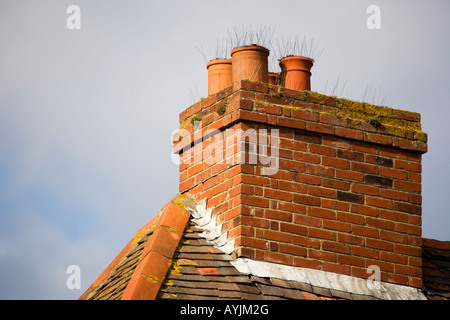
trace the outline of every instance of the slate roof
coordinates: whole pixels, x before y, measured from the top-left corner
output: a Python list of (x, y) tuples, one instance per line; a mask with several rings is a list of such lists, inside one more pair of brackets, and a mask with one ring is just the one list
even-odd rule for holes
[[(191, 214), (196, 208), (192, 198), (178, 195), (166, 204), (150, 222), (140, 229), (125, 247), (106, 269), (79, 299), (84, 300), (154, 299), (180, 299), (184, 300), (227, 299), (257, 300), (262, 299), (271, 299), (321, 300), (332, 299), (359, 300), (376, 300), (374, 296), (357, 294), (313, 286), (308, 283), (256, 276), (242, 273), (232, 265), (233, 257), (216, 248), (200, 235), (202, 231), (191, 218)], [(424, 277), (425, 293), (428, 299), (446, 299), (450, 297), (450, 243), (441, 242), (434, 240), (424, 239), (423, 253), (424, 259)]]
[(440, 241), (423, 238), (422, 249), (423, 278), (424, 292), (429, 300), (435, 300), (450, 299), (450, 242), (446, 241)]

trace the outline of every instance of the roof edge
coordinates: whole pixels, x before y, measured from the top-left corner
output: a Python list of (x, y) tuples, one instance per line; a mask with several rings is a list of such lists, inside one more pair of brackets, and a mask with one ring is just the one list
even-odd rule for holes
[(191, 201), (189, 197), (182, 195), (177, 195), (168, 202), (159, 212), (159, 220), (155, 227), (153, 236), (146, 243), (136, 268), (129, 282), (122, 295), (121, 300), (152, 300), (156, 298), (161, 286), (172, 263), (172, 259), (191, 214), (189, 209)]
[(106, 268), (97, 278), (92, 285), (91, 284), (82, 295), (77, 300), (83, 300), (87, 299), (92, 292), (100, 283), (104, 281), (107, 277), (117, 266), (132, 248), (138, 238), (140, 238), (145, 231), (157, 222), (158, 216), (157, 216), (152, 219), (135, 233), (135, 235), (125, 246), (119, 253), (110, 263)]

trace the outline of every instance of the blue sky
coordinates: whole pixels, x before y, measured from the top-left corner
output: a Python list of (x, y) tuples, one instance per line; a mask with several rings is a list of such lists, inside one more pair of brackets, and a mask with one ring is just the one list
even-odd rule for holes
[[(312, 90), (328, 94), (337, 83), (336, 95), (360, 101), (367, 87), (381, 91), (380, 98), (369, 98), (368, 102), (379, 103), (384, 96), (387, 106), (421, 113), (423, 130), (429, 134), (429, 152), (423, 156), (423, 237), (450, 240), (448, 205), (450, 113), (449, 73), (450, 67), (449, 18), (450, 5), (447, 0), (417, 1), (170, 1), (30, 1), (3, 0), (0, 4), (0, 176), (0, 299), (75, 299), (88, 287), (141, 226), (154, 217), (156, 213), (178, 190), (178, 168), (171, 160), (171, 132), (178, 127), (178, 113), (195, 101), (207, 95), (207, 74), (205, 60), (195, 47), (203, 47), (206, 53), (213, 52), (217, 38), (226, 38), (228, 29), (242, 25), (271, 27), (275, 36), (312, 38), (324, 51), (313, 68)], [(81, 290), (69, 290), (66, 286), (66, 267), (73, 264), (81, 266)], [(366, 26), (367, 6), (377, 4), (381, 10), (381, 30), (369, 30)], [(67, 6), (77, 4), (81, 10), (81, 30), (67, 30)]]

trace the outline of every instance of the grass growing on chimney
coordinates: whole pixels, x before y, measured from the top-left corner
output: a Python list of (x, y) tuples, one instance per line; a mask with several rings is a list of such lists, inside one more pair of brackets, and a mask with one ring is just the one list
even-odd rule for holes
[(217, 108), (216, 112), (217, 114), (222, 115), (225, 113), (226, 109), (229, 104), (228, 102), (224, 102)]

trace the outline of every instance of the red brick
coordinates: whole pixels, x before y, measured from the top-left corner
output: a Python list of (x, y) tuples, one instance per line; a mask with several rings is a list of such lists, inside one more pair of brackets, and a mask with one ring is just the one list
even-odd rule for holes
[(328, 146), (319, 145), (315, 144), (309, 144), (308, 149), (311, 152), (317, 154), (325, 155), (330, 156), (335, 156), (336, 154), (336, 149)]
[(259, 207), (266, 207), (266, 209), (269, 205), (269, 200), (266, 199), (261, 197), (257, 197), (246, 195), (241, 195), (242, 203), (243, 204)]
[(329, 252), (325, 251), (319, 250), (310, 249), (308, 253), (308, 257), (313, 258), (320, 260), (327, 261), (335, 262), (337, 257), (338, 256), (334, 253)]
[(363, 184), (358, 184), (354, 183), (352, 186), (351, 192), (352, 191), (358, 193), (368, 194), (369, 195), (373, 195), (377, 196), (379, 192), (378, 188), (376, 187), (371, 186)]
[(422, 177), (420, 173), (416, 173), (410, 172), (408, 174), (408, 180), (413, 181), (420, 182), (422, 181)]
[(295, 131), (294, 134), (294, 139), (297, 140), (302, 141), (313, 144), (320, 145), (322, 142), (322, 135), (317, 134), (304, 131)]
[(393, 251), (394, 247), (393, 243), (390, 241), (386, 241), (377, 239), (367, 238), (366, 241), (366, 246), (370, 248), (379, 249), (389, 251)]
[(322, 266), (322, 270), (325, 271), (337, 273), (341, 274), (350, 275), (350, 267), (345, 265), (340, 264), (336, 264), (332, 263), (324, 262)]
[(421, 206), (419, 205), (410, 204), (402, 202), (399, 202), (395, 201), (394, 204), (394, 210), (419, 215), (421, 214)]
[(363, 135), (362, 131), (344, 128), (336, 128), (335, 130), (335, 134), (338, 136), (344, 137), (345, 138), (357, 140), (361, 140), (363, 139)]
[(283, 253), (265, 252), (264, 253), (264, 257), (265, 261), (287, 265), (292, 265), (293, 259), (292, 257)]
[(344, 212), (337, 212), (337, 220), (339, 221), (343, 221), (358, 224), (364, 224), (365, 222), (365, 220), (363, 216), (355, 214)]
[(395, 273), (401, 274), (409, 276), (417, 277), (421, 277), (422, 275), (422, 268), (417, 267), (413, 267), (404, 265), (396, 264), (395, 267)]
[(363, 162), (364, 160), (364, 154), (360, 152), (356, 152), (348, 150), (337, 149), (337, 156), (338, 158), (342, 158), (350, 160)]
[(346, 232), (350, 232), (351, 229), (350, 224), (342, 222), (332, 220), (328, 220), (324, 219), (322, 223), (323, 224), (323, 228), (328, 229)]
[(337, 238), (338, 242), (342, 242), (346, 243), (351, 244), (362, 246), (365, 244), (365, 238), (361, 236), (356, 236), (351, 234), (345, 233), (338, 233)]
[(393, 211), (384, 210), (380, 210), (380, 215), (379, 213), (380, 218), (386, 219), (403, 222), (407, 222), (408, 220), (408, 215), (404, 213)]
[(334, 179), (329, 179), (323, 178), (322, 181), (322, 186), (327, 188), (331, 188), (335, 189), (344, 190), (346, 191), (350, 189), (350, 183), (345, 181)]
[(323, 208), (327, 208), (332, 209), (343, 211), (349, 211), (349, 203), (328, 199), (323, 198), (322, 200), (321, 198), (321, 205)]
[(297, 213), (306, 213), (306, 206), (288, 202), (279, 202), (278, 207), (279, 211), (280, 210)]
[(395, 181), (394, 182), (394, 186), (395, 188), (407, 191), (420, 192), (421, 192), (421, 183), (416, 182), (412, 182), (406, 181), (397, 180)]
[(279, 252), (290, 254), (297, 256), (301, 256), (306, 257), (307, 255), (307, 249), (305, 248), (293, 245), (286, 244), (284, 243), (280, 243), (279, 246)]
[(394, 162), (394, 167), (398, 169), (402, 169), (419, 173), (421, 173), (421, 163), (407, 161), (396, 159)]
[(292, 150), (302, 151), (306, 151), (307, 147), (307, 144), (304, 142), (292, 139), (288, 139), (280, 138), (280, 148), (284, 148)]
[(298, 129), (305, 129), (306, 125), (304, 120), (295, 119), (280, 117), (278, 119), (278, 125), (281, 126)]
[(333, 199), (336, 198), (336, 191), (333, 189), (324, 188), (320, 187), (312, 186), (308, 186), (308, 193), (309, 195), (313, 195), (321, 197), (329, 198)]
[(408, 238), (406, 235), (390, 231), (384, 230), (380, 230), (380, 239), (398, 243), (402, 243), (404, 244), (408, 242)]
[(318, 113), (314, 112), (306, 111), (302, 110), (298, 110), (292, 109), (291, 112), (292, 117), (304, 120), (317, 122), (319, 118), (319, 117)]
[(351, 246), (351, 254), (355, 256), (357, 256), (369, 258), (378, 259), (379, 255), (379, 250), (372, 249), (364, 247), (355, 246)]
[(318, 120), (322, 123), (331, 124), (337, 126), (347, 126), (347, 122), (344, 120), (343, 120), (336, 116), (329, 114), (320, 114), (320, 119)]
[(408, 283), (410, 286), (418, 288), (422, 288), (423, 284), (422, 279), (417, 277), (408, 277)]
[(291, 201), (292, 197), (292, 193), (290, 192), (283, 191), (270, 189), (265, 189), (264, 192), (264, 197), (273, 199), (277, 199), (287, 201)]
[(337, 158), (333, 158), (325, 156), (322, 156), (322, 165), (329, 166), (342, 169), (349, 169), (350, 163), (348, 160), (341, 159)]
[[(343, 150), (342, 149), (351, 149), (351, 144), (349, 141), (335, 137), (331, 136), (324, 136), (323, 139), (323, 144), (325, 145), (329, 145), (333, 147), (342, 148), (337, 150), (337, 151), (352, 153), (351, 151)], [(350, 159), (353, 157), (349, 158)]]
[(393, 208), (393, 202), (394, 201), (390, 200), (379, 198), (374, 197), (366, 196), (366, 204), (369, 205), (382, 208), (391, 209)]
[(416, 235), (420, 236), (422, 232), (421, 226), (408, 224), (395, 223), (394, 226), (393, 231), (410, 234), (412, 235)]
[(384, 198), (388, 198), (389, 199), (407, 201), (408, 199), (408, 194), (400, 191), (397, 191), (389, 189), (380, 189), (379, 191), (381, 196)]
[(321, 201), (319, 197), (311, 196), (300, 194), (294, 194), (294, 202), (298, 203), (307, 204), (305, 205), (319, 206), (321, 205)]
[(265, 230), (264, 233), (264, 239), (271, 240), (273, 240), (283, 242), (291, 242), (292, 240), (292, 234), (288, 233), (280, 232), (279, 231)]
[(337, 256), (337, 262), (341, 264), (357, 266), (365, 267), (365, 259), (358, 257), (351, 256), (342, 254)]
[(357, 266), (352, 266), (351, 269), (351, 276), (367, 279), (370, 275), (367, 272), (367, 268), (361, 268)]
[(408, 255), (414, 256), (421, 257), (422, 253), (422, 250), (420, 246), (414, 246), (403, 244), (395, 244), (394, 248), (394, 252), (396, 252)]
[(292, 160), (283, 159), (279, 159), (279, 166), (280, 168), (294, 171), (305, 171), (305, 164), (301, 162)]
[(350, 254), (350, 247), (348, 244), (336, 242), (326, 241), (322, 241), (322, 249), (325, 250), (334, 252)]
[(379, 255), (381, 260), (401, 264), (405, 264), (405, 266), (408, 262), (408, 258), (407, 256), (396, 253), (388, 252), (384, 251), (380, 251), (380, 253)]
[(379, 237), (379, 231), (377, 228), (373, 228), (359, 225), (353, 225), (352, 228), (352, 234), (354, 234), (368, 237), (377, 238)]
[(290, 213), (277, 210), (273, 210), (268, 209), (264, 210), (264, 217), (269, 219), (273, 219), (283, 221), (291, 222), (292, 220), (292, 214)]
[(336, 219), (336, 212), (332, 210), (325, 209), (317, 207), (309, 207), (307, 211), (308, 211), (308, 215), (311, 216), (319, 217), (329, 219)]
[(254, 248), (257, 248), (265, 250), (268, 249), (268, 245), (267, 241), (260, 239), (244, 236), (240, 236), (235, 238), (235, 243), (236, 247), (243, 246)]
[(320, 157), (319, 155), (303, 152), (294, 152), (293, 157), (295, 160), (305, 162), (313, 163), (317, 164), (320, 163), (321, 158)]
[(233, 226), (244, 225), (246, 225), (261, 228), (267, 228), (269, 227), (269, 223), (267, 219), (262, 219), (262, 218), (240, 215), (233, 220)]
[(371, 265), (375, 265), (379, 267), (381, 271), (381, 275), (382, 274), (386, 272), (392, 273), (394, 270), (394, 264), (387, 262), (386, 262), (379, 260), (366, 259), (366, 268), (367, 268)]
[(296, 182), (284, 181), (280, 180), (279, 182), (278, 180), (278, 185), (279, 189), (292, 192), (301, 193), (305, 193), (307, 192), (307, 188), (305, 184), (297, 183)]
[(290, 233), (290, 234), (307, 235), (307, 231), (308, 231), (307, 227), (306, 227), (302, 225), (295, 224), (281, 223), (280, 226), (280, 231)]
[(329, 177), (333, 177), (334, 175), (335, 169), (333, 168), (328, 167), (320, 165), (311, 164), (307, 163), (309, 164), (306, 164), (306, 172), (313, 174), (329, 176)]
[(297, 257), (294, 257), (293, 264), (294, 266), (306, 268), (316, 269), (320, 269), (322, 265), (322, 262), (314, 259), (309, 259)]
[(421, 215), (409, 215), (408, 219), (408, 223), (413, 225), (420, 226), (422, 225), (422, 220)]
[(321, 227), (322, 223), (320, 218), (303, 215), (294, 215), (293, 220), (293, 222), (298, 224), (303, 225), (317, 227)]
[(412, 203), (421, 205), (422, 203), (422, 196), (417, 194), (409, 194), (408, 197), (409, 202)]
[(405, 171), (392, 168), (380, 167), (380, 173), (379, 173), (381, 176), (399, 179), (406, 180), (407, 178), (407, 172)]
[(388, 273), (382, 273), (382, 281), (394, 283), (402, 285), (409, 285), (408, 276), (396, 274)]
[(378, 216), (379, 209), (362, 205), (354, 204), (352, 204), (351, 207), (350, 211), (354, 213), (358, 213), (363, 215), (366, 216), (371, 216), (375, 217)]
[(357, 162), (351, 162), (351, 170), (368, 173), (374, 174), (378, 174), (379, 170), (379, 166), (374, 165), (370, 164), (363, 163)]
[(378, 145), (369, 144), (360, 142), (353, 142), (352, 145), (352, 150), (359, 151), (367, 153), (378, 154), (380, 149)]
[(336, 169), (336, 177), (350, 180), (359, 181), (363, 181), (364, 177), (364, 176), (362, 173), (353, 171), (346, 170), (342, 170)]
[(299, 173), (295, 173), (294, 176), (294, 180), (297, 181), (308, 184), (317, 185), (321, 185), (321, 178), (317, 176), (307, 174)]
[(314, 228), (310, 227), (308, 230), (308, 236), (315, 238), (318, 238), (332, 240), (336, 240), (336, 232), (334, 232), (327, 230)]
[(364, 133), (364, 141), (371, 142), (376, 144), (385, 145), (392, 145), (393, 142), (392, 137), (385, 135), (370, 133), (366, 133), (368, 132)]
[(391, 221), (378, 218), (366, 217), (366, 224), (369, 226), (377, 227), (377, 228), (389, 230), (393, 230), (394, 226), (394, 223)]
[(334, 134), (335, 128), (335, 126), (312, 122), (307, 122), (306, 125), (306, 130), (316, 132), (327, 134)]

